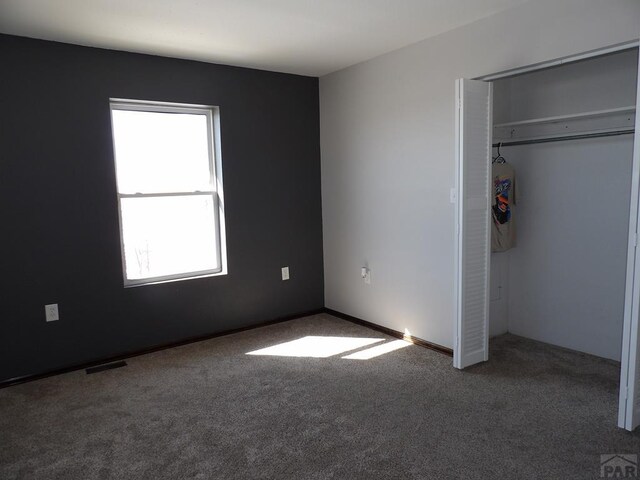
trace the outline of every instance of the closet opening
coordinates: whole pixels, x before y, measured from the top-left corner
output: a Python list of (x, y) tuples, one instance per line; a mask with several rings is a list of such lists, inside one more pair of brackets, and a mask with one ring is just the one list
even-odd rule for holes
[[(459, 369), (490, 358), (492, 342), (531, 340), (599, 357), (622, 366), (619, 426), (632, 430), (640, 419), (634, 391), (628, 391), (628, 383), (634, 386), (638, 329), (638, 288), (634, 238), (637, 230), (639, 180), (636, 123), (636, 106), (638, 102), (638, 50), (637, 46), (571, 62), (562, 62), (483, 82), (463, 80), (457, 82), (458, 111), (457, 120), (457, 222), (458, 228), (457, 279), (457, 317), (454, 364)], [(488, 127), (483, 131), (477, 124), (487, 122)], [(485, 165), (484, 152), (489, 154)]]
[(632, 168), (638, 62), (638, 48), (493, 81), (493, 96), (491, 242), (489, 337), (509, 333), (620, 362), (621, 358)]

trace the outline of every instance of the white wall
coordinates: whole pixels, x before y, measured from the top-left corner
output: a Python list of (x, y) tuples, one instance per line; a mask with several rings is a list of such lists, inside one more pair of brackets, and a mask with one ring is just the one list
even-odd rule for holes
[(629, 136), (586, 140), (507, 148), (504, 153), (508, 160), (516, 169), (518, 246), (509, 252), (508, 328), (511, 333), (620, 361), (621, 350), (630, 185), (633, 141)]
[(508, 308), (509, 302), (509, 265), (510, 251), (491, 254), (490, 277), (490, 312), (489, 331), (490, 337), (495, 337), (509, 332), (509, 312)]
[[(518, 240), (516, 247), (504, 253), (492, 255), (508, 263), (507, 283), (502, 290), (508, 298), (508, 331), (519, 335), (620, 361), (621, 348), (633, 135), (625, 136), (510, 147), (503, 147), (501, 152), (516, 169), (517, 201), (515, 212)], [(638, 50), (629, 51), (494, 82), (495, 123), (635, 105)], [(506, 319), (501, 308), (491, 313), (492, 331)]]
[[(640, 36), (640, 3), (636, 0), (535, 0), (497, 15), (321, 78), (320, 84), (323, 218), (326, 306), (400, 331), (408, 330), (412, 335), (452, 348), (454, 305), (454, 208), (449, 202), (449, 190), (454, 184), (454, 80), (459, 77), (470, 78), (631, 40)], [(360, 268), (364, 263), (372, 269), (372, 283), (368, 287), (360, 280)]]
[(635, 104), (638, 54), (637, 48), (616, 53), (494, 81), (494, 123), (498, 123), (620, 107), (627, 107)]

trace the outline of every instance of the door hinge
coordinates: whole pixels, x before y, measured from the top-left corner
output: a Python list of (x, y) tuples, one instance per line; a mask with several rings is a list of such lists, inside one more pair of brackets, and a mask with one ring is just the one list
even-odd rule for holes
[(638, 245), (638, 233), (636, 232), (633, 237), (633, 243), (634, 247), (637, 247)]

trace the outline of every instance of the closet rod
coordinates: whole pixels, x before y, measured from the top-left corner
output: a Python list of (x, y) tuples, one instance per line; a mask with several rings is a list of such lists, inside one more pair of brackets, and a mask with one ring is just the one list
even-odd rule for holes
[(560, 137), (554, 137), (523, 140), (505, 141), (492, 144), (493, 147), (504, 146), (513, 146), (533, 144), (555, 142), (559, 141), (574, 140), (593, 138), (605, 137), (623, 135), (636, 133), (634, 129), (628, 129), (624, 130), (620, 130), (606, 132), (583, 134), (568, 135)]

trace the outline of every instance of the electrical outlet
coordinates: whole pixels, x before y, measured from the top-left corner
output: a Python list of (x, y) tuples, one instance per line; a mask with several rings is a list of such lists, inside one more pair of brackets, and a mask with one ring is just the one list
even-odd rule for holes
[(290, 278), (289, 268), (288, 266), (286, 267), (282, 267), (281, 270), (282, 279), (283, 281), (291, 279)]
[(47, 304), (49, 305), (45, 305), (45, 311), (46, 321), (49, 322), (54, 321), (58, 321), (59, 317), (58, 304)]

